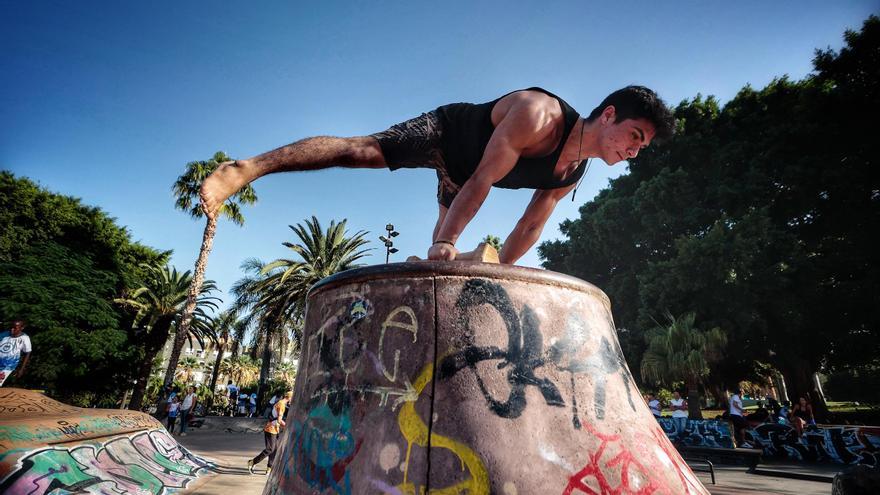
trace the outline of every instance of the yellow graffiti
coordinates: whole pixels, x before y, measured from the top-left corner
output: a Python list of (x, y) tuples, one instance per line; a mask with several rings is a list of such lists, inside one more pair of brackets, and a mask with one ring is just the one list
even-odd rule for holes
[[(378, 346), (378, 360), (381, 365), (384, 376), (391, 382), (395, 382), (398, 371), (400, 354), (400, 350), (395, 350), (394, 356), (393, 373), (390, 374), (382, 358), (384, 337), (387, 328), (396, 328), (411, 332), (413, 335), (412, 342), (416, 344), (418, 329), (417, 319), (413, 310), (407, 306), (401, 306), (391, 311), (381, 326), (380, 336)], [(404, 321), (398, 321), (394, 319), (400, 313), (404, 314), (409, 318), (408, 322)]]
[[(407, 495), (416, 495), (416, 487), (414, 483), (407, 481), (411, 453), (413, 444), (425, 447), (438, 448), (444, 448), (451, 451), (459, 458), (463, 470), (467, 470), (469, 474), (468, 479), (447, 487), (429, 489), (427, 493), (439, 495), (456, 495), (464, 493), (471, 495), (483, 495), (489, 493), (489, 479), (487, 471), (477, 454), (461, 443), (435, 433), (430, 433), (430, 443), (428, 428), (416, 412), (414, 402), (408, 402), (403, 407), (398, 417), (398, 422), (401, 432), (408, 443), (405, 460), (404, 481), (396, 487)], [(425, 387), (433, 378), (433, 363), (429, 363), (422, 371), (414, 383), (414, 387), (417, 393), (421, 394)], [(420, 487), (419, 494), (425, 494), (425, 487)]]

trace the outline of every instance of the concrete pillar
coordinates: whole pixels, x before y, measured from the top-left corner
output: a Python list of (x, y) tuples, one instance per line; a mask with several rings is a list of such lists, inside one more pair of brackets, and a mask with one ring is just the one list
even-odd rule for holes
[(265, 493), (465, 493), (472, 494), (675, 493), (708, 493), (682, 460), (642, 401), (619, 347), (606, 295), (582, 280), (542, 270), (477, 263), (417, 262), (375, 266), (341, 273), (320, 282), (309, 294), (302, 357), (286, 428)]

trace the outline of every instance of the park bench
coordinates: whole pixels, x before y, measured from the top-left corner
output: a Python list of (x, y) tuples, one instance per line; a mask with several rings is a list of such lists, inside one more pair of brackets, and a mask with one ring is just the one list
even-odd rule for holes
[[(710, 474), (712, 485), (716, 484), (714, 468), (714, 464), (710, 461), (706, 459), (683, 457), (685, 461), (691, 469), (693, 471), (702, 472), (706, 472)], [(706, 464), (704, 466), (699, 464)]]
[(749, 472), (753, 472), (761, 461), (762, 449), (740, 448), (727, 448), (692, 446), (683, 446), (677, 446), (679, 451), (686, 460), (712, 461), (722, 463), (728, 463), (732, 462), (739, 465), (747, 466)]

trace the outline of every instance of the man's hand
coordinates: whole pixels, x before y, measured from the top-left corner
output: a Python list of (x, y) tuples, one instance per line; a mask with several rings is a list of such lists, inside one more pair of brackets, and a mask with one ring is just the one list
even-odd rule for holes
[(446, 261), (450, 261), (455, 259), (459, 252), (453, 245), (443, 242), (438, 242), (431, 246), (428, 251), (428, 260)]

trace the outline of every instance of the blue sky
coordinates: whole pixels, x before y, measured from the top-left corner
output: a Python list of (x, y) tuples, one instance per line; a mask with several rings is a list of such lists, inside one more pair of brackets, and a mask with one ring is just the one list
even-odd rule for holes
[[(219, 149), (235, 157), (247, 157), (311, 135), (366, 135), (444, 104), (459, 101), (484, 102), (518, 88), (541, 86), (560, 95), (585, 115), (609, 92), (631, 83), (651, 86), (671, 105), (700, 93), (728, 101), (747, 83), (760, 88), (778, 75), (802, 78), (810, 71), (814, 48), (840, 48), (844, 29), (859, 29), (863, 20), (878, 8), (877, 0), (752, 2), (698, 1), (643, 2), (543, 1), (501, 1), (149, 2), (61, 2), (0, 0), (0, 167), (31, 178), (52, 191), (79, 197), (87, 204), (99, 206), (131, 230), (134, 239), (159, 249), (174, 249), (173, 264), (190, 270), (197, 254), (203, 225), (174, 209), (170, 186), (189, 160), (206, 159)], [(253, 183), (261, 201), (245, 210), (246, 226), (220, 225), (207, 274), (225, 290), (242, 274), (238, 266), (249, 256), (269, 260), (290, 255), (280, 243), (294, 238), (287, 226), (314, 215), (324, 222), (347, 217), (351, 231), (368, 230), (373, 241), (390, 221), (399, 229), (397, 261), (410, 254), (425, 255), (436, 216), (435, 179), (432, 170), (371, 171), (334, 170), (270, 176)], [(458, 245), (469, 250), (487, 233), (505, 238), (530, 199), (530, 192), (494, 189), (482, 210), (467, 229)], [(542, 241), (559, 237), (558, 223), (578, 216), (577, 207), (607, 185), (608, 179), (627, 172), (624, 163), (611, 168), (596, 159), (578, 194), (576, 204), (565, 198), (546, 225)], [(369, 264), (384, 262), (384, 249), (375, 241)], [(540, 266), (534, 248), (519, 263)]]

